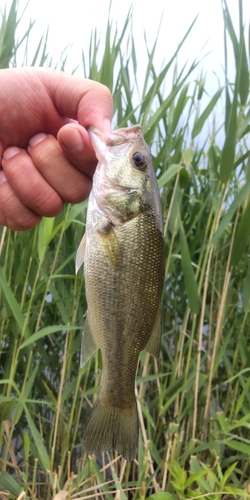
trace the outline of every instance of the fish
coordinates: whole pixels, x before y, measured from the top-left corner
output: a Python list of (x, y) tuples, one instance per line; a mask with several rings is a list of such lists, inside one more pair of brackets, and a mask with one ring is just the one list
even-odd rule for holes
[(161, 340), (161, 300), (164, 281), (164, 245), (161, 203), (150, 149), (146, 142), (140, 124), (104, 133), (94, 127), (89, 127), (88, 131), (98, 162), (93, 178), (92, 188), (88, 203), (85, 233), (76, 254), (76, 273), (84, 262), (84, 271), (87, 309), (83, 332), (81, 351), (81, 367), (85, 364), (96, 351), (100, 348), (102, 359), (102, 379), (101, 388), (93, 407), (84, 435), (84, 448), (89, 455), (105, 451), (115, 450), (129, 461), (135, 460), (137, 454), (139, 427), (137, 405), (135, 395), (135, 382), (140, 352), (144, 349), (157, 358), (159, 356)]

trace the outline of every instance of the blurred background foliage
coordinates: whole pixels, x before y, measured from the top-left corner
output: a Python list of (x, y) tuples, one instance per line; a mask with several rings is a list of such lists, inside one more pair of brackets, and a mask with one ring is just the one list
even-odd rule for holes
[[(195, 61), (180, 68), (176, 60), (193, 26), (187, 32), (170, 60), (164, 63), (160, 72), (155, 71), (154, 58), (157, 42), (148, 52), (143, 89), (137, 83), (138, 56), (131, 29), (131, 9), (119, 33), (108, 22), (103, 44), (94, 28), (89, 46), (82, 54), (82, 75), (104, 83), (111, 89), (114, 99), (114, 127), (121, 127), (139, 122), (151, 147), (162, 201), (166, 247), (166, 274), (162, 313), (163, 334), (161, 355), (158, 363), (143, 351), (139, 364), (136, 391), (140, 420), (140, 437), (138, 457), (131, 465), (114, 453), (88, 458), (82, 444), (83, 431), (101, 382), (101, 359), (99, 354), (79, 370), (79, 356), (83, 318), (86, 307), (83, 276), (74, 274), (75, 252), (84, 231), (87, 202), (73, 206), (66, 206), (62, 214), (52, 219), (45, 219), (32, 231), (16, 232), (0, 228), (0, 477), (0, 498), (39, 499), (122, 498), (168, 500), (191, 498), (247, 498), (250, 493), (250, 377), (250, 281), (249, 242), (250, 225), (249, 86), (249, 27), (245, 26), (241, 0), (239, 0), (239, 29), (234, 26), (226, 1), (222, 2), (225, 39), (224, 81), (211, 96), (202, 69), (202, 61)], [(10, 10), (3, 10), (0, 31), (0, 68), (15, 66), (17, 54), (22, 53), (24, 66), (32, 56), (32, 65), (52, 66), (52, 56), (46, 52), (46, 33), (36, 48), (28, 46), (32, 23), (19, 41), (15, 36), (20, 17), (17, 0), (13, 0)], [(227, 46), (233, 47), (235, 63), (234, 80), (227, 78)], [(67, 56), (66, 50), (58, 67), (63, 70)], [(166, 95), (165, 82), (171, 78), (171, 88)]]

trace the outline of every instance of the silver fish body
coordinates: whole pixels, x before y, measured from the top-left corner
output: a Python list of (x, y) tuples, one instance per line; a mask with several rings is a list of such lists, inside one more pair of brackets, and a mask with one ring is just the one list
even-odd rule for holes
[(77, 257), (77, 269), (84, 262), (84, 270), (87, 302), (88, 307), (83, 334), (81, 360), (82, 366), (97, 349), (101, 350), (103, 367), (102, 386), (86, 429), (84, 442), (87, 453), (93, 453), (114, 449), (120, 453), (128, 460), (135, 459), (138, 442), (138, 422), (137, 409), (134, 391), (137, 366), (140, 353), (145, 348), (155, 357), (159, 354), (161, 335), (161, 298), (164, 276), (164, 244), (162, 232), (162, 220), (159, 194), (149, 148), (144, 140), (141, 127), (137, 125), (126, 129), (119, 129), (106, 136), (96, 129), (91, 128), (89, 132), (99, 162), (93, 180), (93, 186), (89, 200), (85, 235), (78, 250)]

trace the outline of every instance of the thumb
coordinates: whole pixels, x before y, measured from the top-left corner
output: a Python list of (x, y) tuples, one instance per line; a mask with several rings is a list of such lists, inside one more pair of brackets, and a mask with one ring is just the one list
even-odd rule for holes
[(78, 77), (54, 70), (50, 70), (46, 69), (45, 72), (41, 67), (41, 77), (49, 92), (55, 107), (60, 115), (76, 120), (84, 127), (87, 128), (91, 125), (96, 127), (103, 131), (107, 131), (111, 129), (110, 123), (112, 118), (113, 106), (112, 96), (110, 90), (106, 86), (92, 80)]

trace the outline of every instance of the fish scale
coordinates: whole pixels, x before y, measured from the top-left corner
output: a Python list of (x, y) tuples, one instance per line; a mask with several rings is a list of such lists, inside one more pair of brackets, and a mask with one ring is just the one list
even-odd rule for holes
[[(84, 261), (86, 296), (88, 307), (83, 333), (82, 352), (82, 365), (97, 349), (101, 350), (103, 368), (101, 390), (94, 406), (85, 432), (84, 443), (87, 453), (94, 453), (114, 449), (130, 460), (135, 459), (138, 442), (138, 419), (134, 388), (137, 368), (140, 352), (145, 348), (156, 357), (159, 353), (161, 332), (161, 318), (160, 314), (161, 298), (164, 276), (164, 246), (159, 195), (149, 149), (143, 138), (142, 129), (138, 126), (113, 131), (108, 137), (95, 129), (90, 129), (90, 136), (99, 161), (93, 180), (93, 188), (89, 200), (85, 235), (77, 256), (77, 268)], [(143, 157), (142, 168), (136, 164)]]

